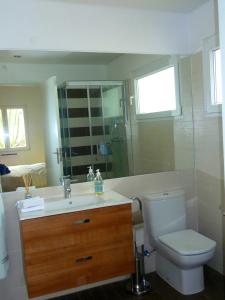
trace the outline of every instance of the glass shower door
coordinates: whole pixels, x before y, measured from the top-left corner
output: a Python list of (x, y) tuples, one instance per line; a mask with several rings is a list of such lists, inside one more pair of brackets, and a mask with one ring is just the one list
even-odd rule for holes
[(94, 85), (89, 87), (90, 114), (90, 123), (91, 127), (90, 129), (92, 138), (93, 158), (92, 165), (95, 170), (99, 168), (103, 178), (112, 178), (112, 165), (111, 150), (109, 144), (109, 125), (104, 118), (103, 103), (102, 85)]
[(114, 85), (110, 85), (102, 86), (102, 98), (103, 116), (104, 122), (107, 127), (107, 134), (106, 136), (108, 148), (110, 149), (111, 161), (111, 174), (110, 178), (129, 176), (128, 154), (127, 135), (126, 129), (127, 123), (127, 114), (125, 98), (124, 85), (120, 84)]
[(72, 179), (77, 179), (81, 182), (86, 180), (86, 175), (88, 171), (88, 166), (92, 166), (93, 170), (100, 169), (103, 179), (125, 176), (129, 175), (128, 161), (127, 157), (126, 120), (124, 100), (124, 87), (122, 82), (112, 83), (100, 82), (67, 82), (60, 91), (60, 104), (61, 132), (63, 148), (63, 157), (64, 175), (71, 175)]

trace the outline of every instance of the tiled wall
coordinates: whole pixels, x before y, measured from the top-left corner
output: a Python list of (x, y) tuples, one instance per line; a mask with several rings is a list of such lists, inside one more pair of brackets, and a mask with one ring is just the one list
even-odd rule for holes
[(182, 114), (174, 118), (174, 150), (175, 170), (178, 170), (194, 168), (194, 151), (193, 128), (193, 115), (192, 106), (193, 102), (192, 97), (191, 67), (191, 57), (189, 56), (180, 59), (179, 64), (180, 88), (180, 97), (182, 109)]
[(156, 119), (150, 119), (142, 121), (134, 121), (135, 123), (131, 126), (136, 127), (133, 136), (133, 147), (134, 169), (135, 174), (142, 174), (172, 171), (175, 170), (174, 157), (174, 119), (164, 119), (158, 118)]
[(203, 90), (203, 78), (202, 57), (202, 53), (197, 53), (191, 57), (192, 75), (193, 107), (194, 117), (194, 133), (195, 155), (195, 161), (196, 175), (195, 179), (196, 187), (196, 194), (198, 201), (198, 211), (199, 231), (217, 242), (216, 253), (209, 264), (211, 266), (220, 272), (223, 272), (223, 255), (222, 218), (222, 202), (224, 198), (223, 183), (223, 157), (222, 134), (222, 116), (218, 114), (207, 113), (205, 109), (205, 100)]

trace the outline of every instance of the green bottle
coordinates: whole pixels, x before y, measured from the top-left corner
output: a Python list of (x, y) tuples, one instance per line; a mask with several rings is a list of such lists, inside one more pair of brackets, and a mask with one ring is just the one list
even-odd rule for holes
[(102, 195), (104, 192), (104, 183), (100, 173), (100, 172), (99, 168), (97, 171), (96, 169), (96, 176), (94, 180), (94, 184), (95, 192), (96, 195)]

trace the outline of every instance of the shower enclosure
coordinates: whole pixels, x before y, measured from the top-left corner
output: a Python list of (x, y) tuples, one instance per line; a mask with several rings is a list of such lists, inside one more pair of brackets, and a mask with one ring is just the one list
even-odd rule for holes
[(120, 81), (90, 81), (86, 82), (76, 81), (70, 81), (64, 83), (58, 90), (59, 98), (60, 116), (63, 162), (63, 169), (64, 175), (71, 175), (72, 178), (81, 182), (86, 180), (89, 165), (95, 170), (99, 168), (104, 179), (125, 176), (129, 176), (127, 133), (128, 124), (127, 110), (125, 98), (126, 96), (124, 82)]

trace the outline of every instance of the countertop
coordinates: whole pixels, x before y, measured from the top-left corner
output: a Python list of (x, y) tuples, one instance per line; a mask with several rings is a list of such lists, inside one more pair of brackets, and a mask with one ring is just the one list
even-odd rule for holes
[[(45, 199), (45, 209), (34, 211), (26, 212), (22, 212), (18, 205), (17, 207), (18, 215), (20, 221), (25, 220), (55, 215), (74, 212), (111, 206), (126, 204), (132, 203), (132, 200), (114, 191), (110, 190), (105, 192), (101, 195), (96, 196), (96, 195), (92, 193), (84, 194), (72, 194), (70, 198), (66, 199), (54, 197), (49, 198)], [(29, 201), (29, 199), (26, 200)]]

